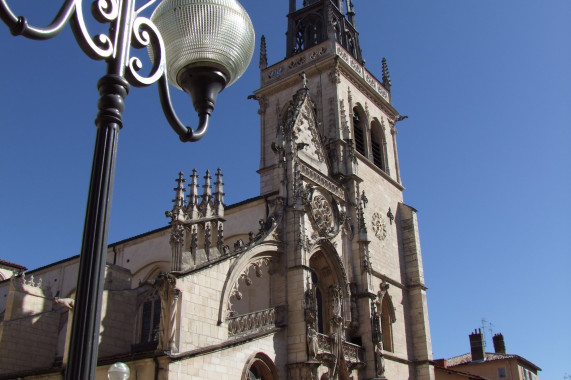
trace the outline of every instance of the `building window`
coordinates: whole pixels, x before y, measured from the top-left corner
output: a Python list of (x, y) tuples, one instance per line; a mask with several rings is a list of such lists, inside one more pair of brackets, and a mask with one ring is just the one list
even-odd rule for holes
[(278, 380), (277, 369), (271, 359), (266, 355), (262, 353), (257, 353), (246, 365), (246, 370), (243, 375), (242, 379), (247, 380)]
[(373, 163), (384, 172), (387, 172), (386, 157), (386, 141), (384, 137), (384, 132), (380, 124), (376, 121), (374, 121), (371, 126), (372, 133), (371, 138), (371, 144), (373, 159)]
[(141, 328), (140, 343), (143, 344), (158, 343), (159, 337), (160, 320), (161, 310), (161, 301), (159, 296), (156, 293), (143, 303), (141, 315)]
[(525, 380), (535, 380), (536, 378), (535, 374), (527, 369), (523, 368), (522, 369), (522, 379)]
[(357, 108), (353, 108), (353, 123), (354, 135), (355, 147), (358, 152), (365, 156), (366, 156), (365, 141), (365, 137), (362, 118)]
[(506, 369), (507, 368), (502, 367), (498, 368), (498, 377), (501, 378), (507, 378), (507, 374)]

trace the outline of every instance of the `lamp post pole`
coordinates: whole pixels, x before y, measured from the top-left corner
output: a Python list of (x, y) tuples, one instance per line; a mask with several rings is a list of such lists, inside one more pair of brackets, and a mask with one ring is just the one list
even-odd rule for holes
[(128, 94), (130, 86), (124, 77), (125, 60), (129, 45), (129, 33), (133, 12), (134, 0), (123, 0), (121, 6), (119, 20), (116, 24), (116, 51), (112, 58), (107, 60), (107, 74), (100, 79), (97, 84), (100, 97), (98, 104), (98, 114), (95, 122), (97, 129), (83, 234), (71, 334), (68, 352), (68, 361), (65, 380), (94, 379), (97, 365), (102, 298), (105, 276), (109, 223), (115, 171), (119, 131), (122, 127), (122, 114), (124, 110), (124, 99)]
[[(135, 0), (95, 0), (91, 8), (94, 18), (101, 22), (110, 23), (109, 35), (89, 36), (83, 17), (82, 0), (66, 0), (50, 26), (40, 28), (29, 25), (25, 18), (14, 15), (4, 0), (0, 0), (0, 18), (9, 27), (12, 34), (38, 40), (49, 39), (59, 34), (68, 21), (79, 45), (87, 55), (94, 59), (104, 59), (107, 63), (107, 72), (97, 83), (100, 96), (96, 121), (97, 129), (80, 258), (65, 380), (94, 380), (97, 365), (102, 299), (104, 285), (109, 224), (119, 131), (122, 127), (122, 114), (124, 110), (124, 100), (131, 86), (144, 87), (157, 82), (161, 104), (167, 120), (182, 141), (197, 141), (206, 133), (217, 94), (240, 77), (247, 68), (254, 51), (254, 31), (248, 15), (237, 1), (207, 0), (163, 0), (155, 10), (157, 22), (141, 16), (141, 12), (156, 0), (150, 0), (136, 11)], [(199, 118), (199, 124), (195, 130), (182, 124), (173, 109), (166, 76), (170, 82), (190, 94)], [(146, 78), (137, 73), (143, 66), (138, 58), (130, 56), (130, 46), (137, 48), (150, 47), (153, 62), (150, 74)], [(202, 19), (210, 21), (211, 25), (205, 25), (176, 17), (203, 11)], [(175, 57), (166, 57), (166, 48), (161, 33), (164, 29), (168, 43), (174, 45), (171, 50)], [(233, 26), (235, 36), (220, 35), (219, 30), (224, 30), (224, 24)], [(193, 46), (193, 50), (186, 56), (181, 56), (181, 47)], [(175, 72), (167, 74), (167, 66)], [(173, 24), (182, 29), (173, 31)], [(169, 66), (171, 60), (176, 63)]]

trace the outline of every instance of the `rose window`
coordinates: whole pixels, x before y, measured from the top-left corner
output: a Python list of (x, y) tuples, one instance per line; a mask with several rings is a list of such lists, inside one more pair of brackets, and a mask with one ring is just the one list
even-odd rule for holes
[(312, 214), (320, 233), (328, 233), (332, 230), (334, 221), (333, 217), (333, 213), (329, 202), (324, 196), (320, 194), (316, 194), (313, 198), (311, 206), (312, 208)]

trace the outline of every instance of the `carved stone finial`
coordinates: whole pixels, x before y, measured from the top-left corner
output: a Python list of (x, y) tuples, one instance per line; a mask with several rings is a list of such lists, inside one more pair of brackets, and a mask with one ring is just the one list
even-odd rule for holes
[(214, 198), (214, 211), (216, 215), (222, 217), (224, 212), (224, 196), (223, 187), (224, 183), (222, 181), (223, 176), (220, 168), (218, 168), (216, 175), (215, 189)]
[(190, 177), (192, 182), (189, 185), (190, 191), (188, 197), (188, 212), (190, 219), (194, 219), (197, 215), (197, 208), (198, 186), (198, 177), (196, 169), (193, 169)]
[(260, 52), (259, 67), (262, 70), (266, 68), (267, 68), (267, 60), (266, 43), (266, 39), (264, 35), (262, 35), (261, 38)]
[(223, 253), (224, 241), (224, 231), (223, 224), (221, 221), (218, 225), (217, 240), (217, 247), (220, 253)]
[(211, 178), (210, 172), (211, 171), (207, 170), (205, 175), (204, 178), (205, 181), (203, 187), (203, 201), (209, 202), (207, 201), (209, 201), (212, 194), (211, 189), (212, 189), (211, 182), (212, 176)]
[(367, 202), (368, 204), (368, 199), (365, 194), (365, 190), (362, 190), (361, 199), (363, 206), (363, 208), (366, 208)]
[(391, 82), (387, 63), (386, 58), (382, 57), (382, 84), (385, 88), (386, 90), (390, 92), (391, 84)]
[(211, 209), (212, 191), (211, 180), (212, 178), (208, 169), (204, 177), (204, 181), (202, 199), (201, 206), (200, 206), (202, 213), (203, 217), (207, 217), (211, 215)]
[(171, 222), (180, 221), (184, 220), (185, 202), (184, 195), (185, 189), (183, 185), (185, 181), (183, 177), (184, 176), (182, 172), (179, 172), (179, 176), (175, 181), (177, 182), (177, 186), (173, 189), (175, 192), (175, 199), (173, 199), (173, 207), (172, 211), (166, 211), (166, 216), (171, 218)]
[(173, 200), (174, 206), (174, 208), (178, 210), (182, 209), (185, 205), (184, 193), (186, 190), (184, 187), (184, 183), (187, 181), (182, 177), (184, 176), (183, 172), (179, 172), (179, 176), (177, 180), (176, 179), (177, 184), (177, 187), (173, 189), (176, 193), (175, 200)]
[(364, 212), (364, 205), (366, 204), (358, 194), (357, 199), (357, 207), (358, 225), (359, 233), (364, 235), (365, 237), (367, 233), (367, 231)]

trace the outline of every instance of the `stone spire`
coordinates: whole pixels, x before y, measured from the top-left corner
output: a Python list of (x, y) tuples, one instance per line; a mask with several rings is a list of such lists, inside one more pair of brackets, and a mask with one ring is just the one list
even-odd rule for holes
[(382, 57), (382, 84), (385, 88), (386, 90), (390, 92), (391, 84), (391, 82), (387, 63), (386, 58)]
[(347, 15), (348, 21), (354, 26), (352, 27), (356, 27), (355, 20), (355, 15), (354, 8), (352, 0), (347, 0)]
[(216, 175), (215, 190), (213, 202), (214, 204), (214, 210), (215, 215), (222, 216), (224, 208), (224, 197), (223, 186), (225, 184), (221, 181), (223, 176), (220, 168), (218, 168)]
[(190, 192), (188, 196), (188, 205), (187, 212), (190, 218), (193, 219), (197, 217), (198, 211), (198, 177), (196, 169), (193, 169), (191, 177), (191, 183), (189, 184)]
[(173, 189), (175, 192), (175, 199), (173, 199), (173, 207), (172, 211), (166, 213), (167, 217), (171, 217), (172, 222), (180, 221), (180, 222), (184, 221), (185, 211), (185, 204), (184, 193), (186, 190), (184, 186), (185, 179), (182, 177), (184, 176), (182, 172), (179, 172), (179, 176), (175, 181), (177, 182), (177, 186)]
[(184, 183), (187, 181), (182, 177), (184, 176), (183, 172), (179, 172), (179, 176), (177, 180), (176, 179), (177, 185), (178, 186), (174, 188), (175, 192), (175, 198), (173, 201), (174, 205), (173, 208), (173, 212), (178, 212), (185, 207), (185, 203), (184, 194), (186, 190), (184, 187)]
[(259, 68), (262, 70), (266, 68), (267, 68), (267, 60), (266, 43), (266, 39), (264, 35), (262, 35), (261, 38), (260, 51)]
[(204, 178), (202, 201), (201, 205), (203, 216), (207, 216), (211, 215), (212, 208), (211, 210), (212, 191), (211, 180), (212, 178), (208, 169)]

